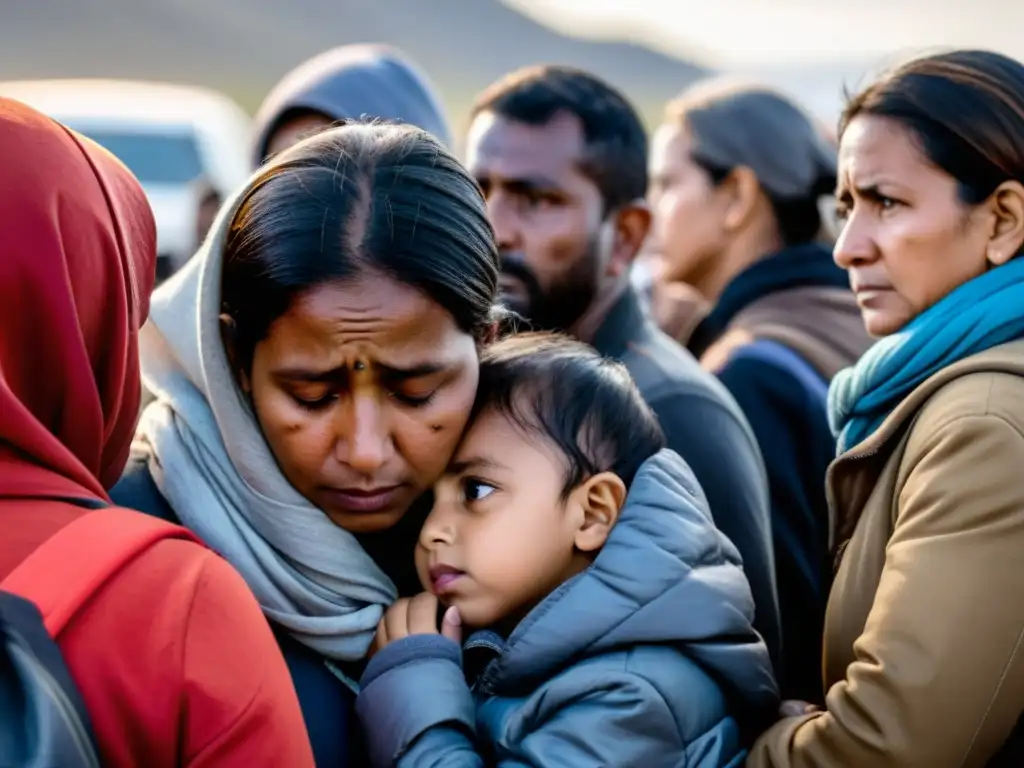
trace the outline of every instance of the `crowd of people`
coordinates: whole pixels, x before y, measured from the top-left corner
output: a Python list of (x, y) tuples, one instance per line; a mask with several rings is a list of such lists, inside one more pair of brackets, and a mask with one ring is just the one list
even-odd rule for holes
[[(951, 51), (908, 60), (850, 96), (833, 137), (788, 96), (755, 83), (715, 78), (692, 85), (669, 104), (651, 142), (629, 98), (591, 74), (555, 64), (529, 67), (502, 77), (474, 100), (461, 159), (430, 79), (397, 50), (355, 45), (321, 54), (285, 77), (257, 112), (250, 181), (223, 200), (212, 188), (201, 196), (199, 252), (156, 289), (154, 220), (137, 180), (106, 150), (22, 104), (0, 99), (0, 291), (0, 591), (29, 600), (60, 654), (38, 655), (64, 689), (66, 739), (3, 684), (34, 669), (0, 643), (0, 765), (303, 766), (896, 768), (1024, 765), (1024, 554), (1024, 116), (1024, 64), (990, 51)], [(0, 600), (0, 639), (16, 611)], [(7, 631), (8, 649), (31, 634)]]

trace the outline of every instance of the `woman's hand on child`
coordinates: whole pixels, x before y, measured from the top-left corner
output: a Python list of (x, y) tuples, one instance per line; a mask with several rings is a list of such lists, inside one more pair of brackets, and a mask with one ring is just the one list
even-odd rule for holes
[(427, 591), (412, 598), (401, 598), (388, 608), (378, 625), (375, 637), (370, 650), (371, 656), (389, 644), (408, 636), (419, 634), (440, 634), (460, 645), (462, 640), (461, 618), (457, 609), (453, 606), (446, 610), (439, 629), (437, 625), (437, 615), (439, 604), (437, 596)]

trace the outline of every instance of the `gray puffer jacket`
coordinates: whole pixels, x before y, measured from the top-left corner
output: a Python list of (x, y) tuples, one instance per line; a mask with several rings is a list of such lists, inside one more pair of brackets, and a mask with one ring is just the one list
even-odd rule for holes
[[(484, 765), (571, 768), (601, 766), (628, 768), (716, 768), (740, 765), (744, 757), (738, 720), (776, 709), (778, 696), (767, 649), (752, 627), (754, 605), (736, 548), (714, 527), (703, 493), (688, 466), (673, 452), (664, 450), (641, 466), (615, 528), (591, 567), (556, 590), (521, 622), (506, 642), (492, 633), (475, 633), (462, 648), (438, 635), (415, 635), (389, 645), (370, 660), (356, 704), (374, 766), (473, 768)], [(481, 670), (466, 682), (465, 664)], [(479, 655), (490, 656), (481, 664), (470, 664)]]

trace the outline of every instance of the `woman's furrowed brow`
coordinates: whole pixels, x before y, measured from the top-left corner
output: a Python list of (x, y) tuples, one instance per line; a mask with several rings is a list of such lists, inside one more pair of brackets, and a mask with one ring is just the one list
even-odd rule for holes
[[(333, 381), (348, 375), (351, 369), (349, 365), (343, 365), (324, 370), (319, 370), (297, 366), (291, 366), (279, 369), (273, 373), (276, 378), (296, 381), (317, 382)], [(444, 371), (447, 367), (441, 363), (431, 362), (425, 362), (408, 366), (386, 365), (378, 363), (373, 365), (383, 375), (389, 379), (395, 381), (407, 380), (431, 375)]]

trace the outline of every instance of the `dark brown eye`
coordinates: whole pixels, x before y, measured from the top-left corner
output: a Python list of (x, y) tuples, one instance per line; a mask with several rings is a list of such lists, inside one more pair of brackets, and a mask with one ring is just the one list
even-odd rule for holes
[(494, 486), (480, 480), (473, 478), (468, 478), (464, 480), (464, 498), (467, 503), (471, 503), (480, 501), (489, 496), (497, 490)]

